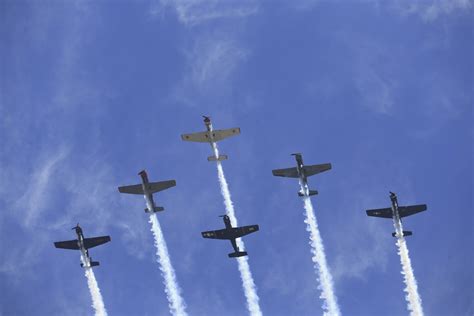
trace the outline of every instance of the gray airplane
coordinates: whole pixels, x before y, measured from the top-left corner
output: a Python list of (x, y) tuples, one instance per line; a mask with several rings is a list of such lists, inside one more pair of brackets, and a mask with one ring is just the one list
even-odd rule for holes
[[(213, 144), (226, 138), (240, 134), (240, 128), (237, 127), (223, 130), (215, 130), (213, 129), (210, 117), (206, 116), (203, 116), (205, 125), (206, 127), (206, 131), (202, 132), (181, 135), (182, 140), (185, 141), (198, 142), (209, 143), (214, 150), (214, 146)], [(207, 157), (208, 161), (220, 161), (228, 159), (228, 155), (220, 155), (218, 156), (214, 155)]]
[(160, 206), (156, 206), (153, 197), (153, 193), (159, 192), (175, 186), (177, 181), (173, 180), (170, 180), (158, 182), (149, 182), (147, 174), (145, 170), (142, 170), (139, 174), (142, 179), (142, 184), (131, 185), (119, 187), (118, 189), (120, 193), (144, 195), (146, 201), (147, 207), (145, 210), (146, 213), (153, 213), (161, 211), (164, 211), (164, 208)]
[[(297, 167), (290, 168), (284, 169), (279, 169), (271, 170), (274, 176), (295, 178), (299, 178), (304, 185), (308, 188), (307, 177), (326, 171), (331, 169), (331, 164), (329, 163), (314, 165), (304, 165), (301, 152), (292, 154), (295, 158), (297, 163)], [(309, 190), (309, 188), (307, 193), (299, 191), (298, 194), (301, 197), (306, 195), (310, 196), (318, 194), (318, 190)]]
[(90, 268), (95, 266), (99, 266), (99, 262), (93, 261), (89, 254), (88, 249), (104, 244), (112, 240), (111, 239), (110, 236), (104, 236), (89, 238), (84, 238), (83, 232), (81, 227), (77, 223), (76, 227), (73, 227), (72, 230), (75, 230), (77, 235), (77, 239), (73, 240), (56, 242), (54, 244), (56, 248), (76, 250), (80, 250), (81, 251), (84, 262), (80, 263), (81, 267)]
[[(378, 217), (385, 218), (391, 218), (396, 222), (398, 217), (401, 223), (401, 218), (405, 217), (427, 210), (427, 206), (426, 204), (406, 206), (399, 206), (398, 203), (396, 194), (390, 191), (390, 197), (392, 204), (392, 208), (375, 209), (367, 210), (366, 212), (368, 216)], [(411, 231), (403, 231), (403, 235), (404, 237), (413, 235)], [(393, 232), (391, 236), (396, 237), (396, 232)]]
[(229, 258), (241, 257), (242, 256), (247, 256), (247, 252), (241, 251), (238, 247), (236, 242), (236, 238), (239, 238), (248, 234), (253, 233), (259, 230), (259, 225), (254, 225), (238, 227), (232, 227), (230, 219), (227, 215), (221, 215), (225, 224), (226, 228), (224, 229), (212, 231), (206, 231), (201, 233), (203, 238), (230, 240), (232, 245), (234, 249), (233, 253), (228, 254)]

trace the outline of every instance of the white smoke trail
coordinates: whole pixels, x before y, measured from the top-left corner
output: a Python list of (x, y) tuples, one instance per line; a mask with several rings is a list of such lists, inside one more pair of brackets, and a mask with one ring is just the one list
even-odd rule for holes
[(402, 266), (402, 271), (401, 273), (404, 277), (404, 282), (406, 286), (404, 290), (406, 294), (405, 298), (409, 306), (407, 306), (411, 316), (422, 316), (423, 314), (421, 299), (418, 292), (417, 284), (411, 264), (409, 253), (403, 233), (403, 229), (402, 224), (399, 217), (395, 212), (394, 225), (396, 231), (398, 252)]
[(305, 223), (307, 224), (307, 231), (310, 232), (310, 241), (311, 251), (313, 255), (312, 260), (315, 265), (314, 266), (318, 273), (318, 280), (320, 284), (318, 287), (321, 291), (320, 297), (323, 301), (323, 305), (324, 315), (333, 316), (340, 315), (340, 311), (334, 291), (332, 277), (327, 264), (322, 238), (320, 234), (312, 203), (308, 195), (309, 191), (307, 185), (302, 183), (300, 179), (301, 190), (304, 194), (303, 200), (306, 213)]
[(85, 259), (81, 255), (81, 259), (85, 268), (85, 274), (90, 292), (92, 300), (92, 307), (94, 308), (96, 316), (107, 316), (107, 311), (106, 311), (102, 296), (94, 273), (91, 267), (87, 267)]
[(159, 263), (161, 272), (164, 279), (165, 291), (169, 304), (171, 314), (179, 316), (187, 315), (185, 310), (186, 306), (181, 294), (181, 290), (178, 284), (176, 277), (175, 272), (171, 263), (170, 258), (164, 237), (157, 217), (155, 213), (150, 213), (150, 222), (152, 225), (151, 232), (152, 230), (155, 240), (155, 245), (157, 250), (156, 254), (158, 258), (157, 262)]
[[(259, 298), (257, 294), (257, 291), (249, 265), (247, 256), (237, 258), (238, 266), (240, 272), (248, 308), (250, 315), (257, 316), (261, 316), (262, 314), (259, 304)], [(234, 208), (226, 179), (223, 170), (221, 162), (217, 161), (218, 178), (220, 183), (221, 193), (223, 195), (226, 212), (230, 219), (232, 226), (236, 227), (238, 224), (235, 214)], [(245, 250), (244, 242), (241, 239), (237, 239), (237, 245), (241, 252)], [(214, 152), (216, 157), (219, 157), (217, 145), (213, 143)]]

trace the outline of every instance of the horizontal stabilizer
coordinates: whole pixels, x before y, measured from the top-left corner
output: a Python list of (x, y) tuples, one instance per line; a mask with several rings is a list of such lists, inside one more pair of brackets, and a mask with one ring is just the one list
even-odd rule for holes
[[(308, 196), (310, 196), (317, 195), (318, 193), (318, 191), (316, 190), (309, 190), (309, 192)], [(302, 197), (305, 195), (301, 192), (298, 192), (298, 196)]]
[[(101, 264), (98, 262), (94, 261), (90, 261), (90, 265), (89, 267), (99, 266)], [(84, 267), (84, 264), (82, 263), (79, 265), (82, 267)]]
[(228, 254), (229, 258), (234, 258), (238, 257), (247, 256), (247, 252), (243, 251), (238, 251), (240, 252), (236, 252)]
[(164, 211), (164, 207), (156, 206), (158, 207), (155, 207), (153, 211), (151, 211), (147, 208), (146, 208), (143, 210), (147, 213), (154, 213), (162, 211)]
[(221, 161), (229, 159), (227, 155), (219, 155), (219, 156), (217, 159), (216, 156), (210, 156), (206, 159), (209, 161)]
[[(412, 235), (412, 232), (410, 231), (403, 231), (403, 237), (410, 236)], [(396, 237), (396, 232), (393, 232), (392, 235), (394, 237)]]

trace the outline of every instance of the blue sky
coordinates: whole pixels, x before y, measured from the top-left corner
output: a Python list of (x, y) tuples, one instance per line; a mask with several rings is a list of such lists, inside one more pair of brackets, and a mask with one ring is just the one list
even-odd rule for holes
[(113, 242), (91, 250), (92, 257), (102, 263), (95, 271), (109, 315), (167, 315), (168, 307), (142, 197), (119, 195), (117, 186), (139, 183), (138, 171), (146, 168), (152, 181), (176, 179), (177, 186), (154, 197), (167, 210), (158, 215), (188, 311), (192, 315), (241, 315), (247, 313), (236, 262), (226, 257), (231, 244), (201, 239), (200, 231), (221, 228), (224, 210), (214, 164), (207, 162), (210, 146), (182, 142), (179, 134), (203, 130), (201, 114), (212, 116), (215, 129), (239, 126), (243, 134), (220, 143), (220, 151), (230, 157), (224, 166), (240, 225), (260, 224), (260, 231), (244, 239), (264, 315), (321, 315), (322, 311), (309, 246), (297, 181), (272, 177), (271, 170), (295, 165), (290, 153), (302, 151), (306, 164), (332, 162), (332, 171), (310, 178), (310, 187), (321, 192), (313, 201), (342, 314), (349, 315), (407, 315), (401, 272), (390, 221), (366, 217), (364, 209), (389, 206), (388, 190), (398, 192), (400, 205), (426, 203), (429, 211), (406, 219), (403, 227), (414, 232), (407, 242), (426, 315), (470, 315), (474, 314), (473, 209), (473, 60), (474, 52), (473, 3), (467, 0), (381, 1), (316, 1), (272, 2), (252, 1), (189, 1), (73, 1), (2, 1), (0, 13), (1, 88), (0, 109), (0, 315), (88, 315), (93, 312), (78, 253), (56, 250), (51, 243), (75, 237), (70, 229), (79, 221), (87, 236), (109, 234)]

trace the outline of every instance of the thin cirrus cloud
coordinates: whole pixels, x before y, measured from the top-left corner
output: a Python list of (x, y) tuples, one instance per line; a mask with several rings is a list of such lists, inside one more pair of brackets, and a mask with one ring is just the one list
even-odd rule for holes
[(181, 82), (177, 83), (173, 95), (174, 99), (186, 104), (191, 104), (194, 99), (205, 96), (217, 96), (221, 94), (225, 94), (230, 88), (229, 82), (237, 69), (246, 61), (250, 53), (239, 41), (219, 35), (204, 35), (197, 38), (193, 44), (192, 48), (184, 52), (186, 63), (186, 67)]
[[(187, 28), (187, 32), (194, 38), (191, 42), (181, 48), (185, 66), (181, 80), (177, 82), (171, 96), (174, 101), (188, 105), (195, 104), (196, 97), (218, 98), (230, 92), (230, 82), (235, 71), (249, 58), (250, 50), (239, 38), (242, 31), (242, 23), (246, 19), (259, 13), (259, 2), (255, 1), (228, 2), (214, 1), (171, 1), (163, 0), (154, 4), (151, 10), (152, 15), (161, 16), (170, 11), (175, 13), (178, 21)], [(225, 25), (234, 26), (228, 29), (222, 28), (212, 31), (205, 27), (216, 21), (225, 21)]]
[(33, 181), (28, 181), (29, 185), (24, 194), (17, 202), (18, 209), (22, 209), (21, 213), (24, 214), (23, 219), (24, 225), (28, 227), (35, 224), (43, 211), (47, 203), (51, 198), (50, 194), (52, 190), (50, 190), (53, 177), (53, 173), (57, 170), (61, 163), (69, 154), (69, 150), (65, 147), (60, 147), (58, 151), (49, 156), (49, 158), (39, 164), (33, 174)]
[(217, 19), (244, 18), (258, 13), (259, 9), (259, 3), (253, 0), (239, 1), (196, 0), (181, 0), (177, 1), (161, 0), (153, 6), (151, 13), (154, 15), (163, 15), (167, 8), (173, 7), (179, 21), (185, 26), (192, 27)]
[(473, 2), (470, 0), (434, 0), (430, 1), (422, 0), (411, 1), (401, 0), (394, 3), (395, 9), (403, 15), (410, 15), (415, 14), (422, 18), (423, 21), (428, 22), (432, 22), (443, 16), (462, 11), (472, 10), (473, 6)]

